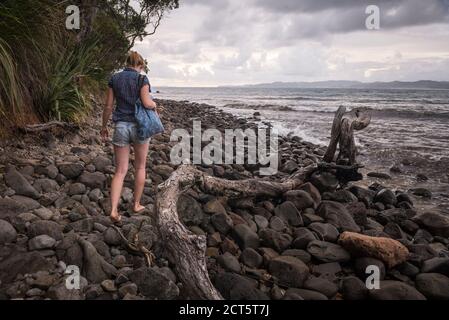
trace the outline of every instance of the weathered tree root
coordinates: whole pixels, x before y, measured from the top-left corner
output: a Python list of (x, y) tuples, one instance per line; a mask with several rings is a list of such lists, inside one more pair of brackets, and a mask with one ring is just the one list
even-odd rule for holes
[(128, 240), (117, 226), (113, 226), (113, 227), (119, 235), (125, 245), (125, 249), (129, 252), (133, 254), (137, 254), (142, 255), (146, 258), (146, 260), (148, 267), (152, 267), (154, 263), (155, 257), (155, 256), (152, 251), (146, 248), (139, 240), (139, 234), (144, 224), (144, 220), (140, 224), (138, 229), (133, 238), (132, 242)]
[(223, 299), (221, 295), (211, 283), (207, 270), (205, 253), (207, 245), (205, 236), (194, 235), (181, 223), (177, 210), (178, 199), (182, 192), (196, 185), (206, 193), (226, 196), (230, 198), (257, 197), (276, 197), (301, 185), (316, 168), (315, 166), (310, 166), (300, 171), (283, 182), (272, 182), (256, 179), (233, 181), (212, 177), (190, 165), (182, 165), (174, 172), (169, 179), (158, 187), (157, 206), (157, 221), (158, 227), (164, 247), (164, 253), (167, 259), (173, 264), (179, 280), (184, 286), (187, 295), (192, 299), (211, 300), (219, 300)]
[(340, 106), (335, 115), (331, 132), (331, 139), (327, 150), (323, 158), (323, 161), (329, 163), (333, 162), (335, 153), (337, 149), (337, 145), (339, 145), (339, 153), (336, 162), (337, 164), (352, 165), (356, 165), (356, 149), (353, 131), (358, 131), (367, 127), (371, 121), (371, 111), (367, 108), (356, 108), (347, 113), (345, 106)]
[(50, 130), (56, 127), (58, 127), (66, 129), (79, 129), (79, 126), (70, 123), (57, 121), (52, 121), (46, 123), (30, 125), (26, 125), (25, 127), (21, 128), (21, 130), (27, 133), (32, 132), (38, 132)]

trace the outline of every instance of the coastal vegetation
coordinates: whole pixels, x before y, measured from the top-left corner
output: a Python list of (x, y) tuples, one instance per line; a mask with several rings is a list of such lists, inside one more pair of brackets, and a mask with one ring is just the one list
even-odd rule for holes
[[(29, 1), (25, 0), (8, 0), (0, 2), (0, 112), (1, 130), (3, 134), (17, 128), (30, 124), (54, 120), (78, 123), (88, 114), (92, 107), (92, 95), (98, 92), (104, 85), (108, 76), (124, 62), (127, 53), (137, 41), (156, 32), (164, 15), (169, 11), (178, 7), (178, 0), (78, 0), (74, 1), (46, 0)], [(65, 9), (70, 5), (76, 5), (80, 10), (80, 28), (73, 30), (66, 29), (66, 20), (68, 16)]]

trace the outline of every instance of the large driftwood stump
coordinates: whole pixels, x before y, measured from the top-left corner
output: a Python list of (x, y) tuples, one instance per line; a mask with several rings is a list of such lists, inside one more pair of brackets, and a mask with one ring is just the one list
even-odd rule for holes
[(323, 158), (324, 162), (329, 163), (333, 162), (337, 146), (339, 146), (339, 153), (335, 162), (339, 165), (351, 166), (356, 165), (356, 149), (354, 135), (354, 130), (357, 131), (364, 129), (371, 123), (371, 113), (369, 108), (356, 108), (347, 113), (345, 106), (340, 106), (336, 113), (333, 123), (331, 134), (331, 139), (327, 150)]
[(186, 228), (180, 220), (177, 210), (178, 199), (182, 192), (196, 185), (206, 193), (217, 195), (222, 195), (232, 198), (255, 197), (275, 197), (302, 184), (305, 180), (316, 168), (311, 166), (303, 169), (283, 182), (271, 182), (257, 179), (233, 181), (212, 177), (190, 165), (182, 165), (172, 174), (170, 178), (158, 187), (157, 204), (157, 223), (164, 246), (165, 256), (173, 265), (179, 279), (182, 284), (187, 295), (192, 299), (213, 300), (219, 300), (223, 299), (210, 280), (206, 264), (206, 237), (195, 235)]

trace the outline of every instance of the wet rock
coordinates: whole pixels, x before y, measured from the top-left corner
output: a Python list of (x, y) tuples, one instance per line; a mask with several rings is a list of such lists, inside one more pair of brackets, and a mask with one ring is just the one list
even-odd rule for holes
[(25, 210), (26, 211), (31, 211), (33, 210), (41, 207), (41, 204), (37, 201), (31, 198), (23, 196), (17, 195), (13, 195), (15, 196), (10, 197), (14, 200), (20, 203)]
[(340, 264), (336, 262), (331, 262), (333, 263), (326, 263), (312, 266), (312, 271), (315, 276), (322, 278), (324, 278), (330, 281), (335, 282), (342, 271), (342, 269)]
[(49, 193), (57, 191), (59, 188), (59, 187), (58, 183), (54, 180), (44, 178), (46, 179), (39, 179), (34, 182), (33, 187), (40, 193)]
[(119, 294), (121, 298), (123, 298), (128, 295), (136, 296), (138, 291), (138, 288), (136, 284), (132, 283), (127, 283), (119, 288)]
[(17, 195), (21, 195), (35, 199), (38, 199), (40, 196), (39, 192), (35, 189), (23, 175), (18, 172), (14, 166), (8, 165), (6, 168), (6, 172), (4, 176), (5, 183), (14, 190)]
[(308, 226), (308, 228), (317, 234), (319, 239), (326, 241), (332, 242), (336, 242), (338, 238), (339, 234), (338, 230), (332, 225), (331, 224), (321, 223), (313, 223)]
[(69, 225), (71, 228), (77, 232), (84, 233), (89, 233), (93, 230), (93, 226), (94, 222), (92, 218), (85, 218), (87, 219), (83, 219), (70, 223)]
[(171, 167), (166, 165), (157, 165), (158, 166), (154, 166), (152, 169), (155, 173), (159, 175), (164, 179), (168, 179), (173, 172), (175, 170)]
[(31, 239), (28, 243), (29, 249), (30, 251), (35, 250), (50, 249), (54, 247), (56, 243), (56, 240), (47, 235), (41, 235)]
[(315, 208), (321, 201), (321, 195), (319, 191), (312, 183), (308, 182), (299, 187), (298, 189), (307, 192), (311, 196), (314, 201), (315, 205)]
[(97, 202), (104, 198), (104, 196), (102, 192), (99, 188), (96, 188), (89, 192), (89, 199), (92, 201)]
[(259, 247), (259, 237), (254, 231), (253, 232), (249, 226), (243, 224), (239, 224), (234, 227), (231, 232), (231, 235), (240, 247), (242, 249), (251, 248), (255, 249)]
[(0, 263), (0, 280), (2, 284), (9, 283), (16, 278), (17, 274), (31, 274), (42, 270), (46, 270), (50, 269), (51, 265), (41, 254), (36, 251), (28, 252), (13, 251), (13, 252), (3, 259)]
[(429, 299), (444, 300), (449, 300), (449, 278), (441, 274), (437, 273), (423, 273), (416, 276), (415, 282), (417, 290), (421, 292), (425, 296)]
[(388, 235), (392, 238), (398, 240), (402, 239), (405, 240), (407, 239), (407, 236), (405, 232), (403, 232), (399, 225), (395, 223), (391, 222), (390, 222), (385, 225), (383, 232)]
[(105, 188), (106, 180), (107, 180), (106, 176), (102, 173), (100, 172), (96, 172), (92, 173), (85, 171), (79, 178), (79, 182), (83, 184), (92, 189), (100, 188), (101, 189)]
[(369, 177), (377, 178), (381, 179), (390, 180), (391, 178), (391, 176), (385, 173), (377, 172), (370, 172), (366, 175)]
[(113, 266), (104, 260), (104, 259), (97, 251), (93, 244), (88, 241), (81, 238), (76, 239), (82, 249), (83, 255), (83, 264), (82, 273), (90, 282), (95, 283), (100, 283), (104, 280), (110, 279), (112, 277), (117, 275), (117, 269)]
[(196, 225), (200, 225), (204, 217), (204, 213), (200, 205), (195, 199), (188, 195), (182, 194), (179, 198), (177, 205), (177, 210), (183, 223), (188, 226)]
[(214, 285), (217, 289), (222, 295), (224, 299), (233, 300), (267, 300), (270, 298), (268, 296), (257, 288), (257, 281), (253, 281), (249, 279), (239, 275), (230, 273), (220, 273), (215, 277), (214, 281)]
[(4, 198), (0, 198), (0, 218), (11, 218), (16, 216), (27, 211), (27, 209), (24, 205), (17, 201), (11, 198), (6, 197)]
[(357, 225), (361, 226), (365, 226), (368, 222), (367, 218), (368, 216), (368, 211), (364, 203), (362, 202), (355, 202), (351, 203), (346, 207), (348, 211), (353, 218)]
[(259, 233), (262, 244), (262, 245), (273, 248), (274, 249), (278, 252), (281, 252), (288, 248), (292, 242), (292, 237), (287, 234), (278, 232), (274, 230), (270, 229), (264, 229)]
[(371, 290), (369, 293), (371, 299), (376, 300), (427, 300), (421, 293), (411, 286), (399, 281), (386, 280), (380, 282), (380, 289), (376, 290)]
[(17, 233), (13, 226), (8, 222), (4, 220), (0, 220), (0, 244), (10, 243), (15, 241), (17, 237)]
[(86, 300), (94, 300), (103, 294), (104, 292), (100, 285), (96, 284), (91, 284), (93, 285), (88, 285), (85, 290), (85, 294)]
[(407, 210), (400, 208), (395, 208), (393, 209), (389, 209), (382, 212), (377, 215), (376, 219), (379, 223), (386, 224), (389, 222), (400, 223), (408, 219), (412, 218), (414, 214), (412, 210)]
[(312, 223), (317, 222), (325, 222), (325, 220), (321, 217), (313, 213), (316, 211), (309, 211), (309, 213), (307, 208), (302, 214), (304, 222), (304, 225), (307, 226)]
[(261, 247), (263, 248), (259, 248), (258, 251), (262, 256), (264, 261), (264, 265), (268, 265), (271, 260), (280, 255), (278, 252), (271, 248), (265, 247)]
[(409, 204), (413, 205), (413, 202), (409, 195), (405, 193), (398, 193), (396, 196), (398, 203), (404, 202), (411, 203)]
[(347, 189), (357, 197), (359, 201), (364, 202), (368, 207), (372, 204), (374, 197), (376, 193), (377, 192), (357, 186), (353, 186)]
[(431, 259), (438, 256), (438, 253), (431, 247), (427, 244), (410, 244), (407, 246), (410, 252), (410, 254), (408, 260), (419, 265), (423, 263), (423, 261)]
[(306, 249), (308, 244), (312, 241), (317, 239), (313, 232), (306, 228), (296, 228), (294, 232), (294, 236), (295, 238), (292, 244), (293, 247), (297, 249)]
[(230, 216), (225, 213), (216, 213), (211, 216), (211, 222), (215, 229), (221, 233), (221, 234), (226, 235), (231, 230), (233, 226), (233, 222)]
[(449, 218), (440, 214), (428, 212), (429, 213), (424, 213), (412, 219), (412, 220), (428, 230), (434, 235), (441, 236), (447, 238), (449, 237)]
[(360, 228), (355, 222), (353, 218), (345, 207), (341, 203), (330, 201), (322, 201), (317, 211), (319, 216), (320, 216), (333, 225), (339, 229), (346, 231), (360, 232)]
[(391, 172), (396, 173), (402, 173), (402, 170), (400, 166), (399, 165), (395, 165), (391, 167), (390, 170)]
[(75, 179), (79, 177), (82, 173), (84, 171), (84, 167), (82, 164), (76, 163), (63, 163), (58, 166), (58, 168), (62, 175), (63, 175), (68, 179)]
[(301, 287), (307, 278), (309, 274), (309, 268), (300, 260), (294, 257), (286, 256), (278, 256), (272, 260), (269, 264), (269, 272), (275, 277), (279, 280), (280, 284), (288, 286), (297, 287)]
[(152, 268), (142, 267), (130, 273), (129, 277), (132, 282), (136, 284), (141, 294), (143, 294), (147, 299), (170, 300), (176, 299), (179, 295), (179, 288), (166, 276), (156, 269)]
[(105, 231), (103, 235), (105, 243), (112, 246), (117, 246), (121, 244), (122, 240), (119, 234), (114, 228), (110, 227)]
[(284, 195), (285, 200), (288, 201), (292, 202), (294, 205), (298, 210), (302, 210), (307, 208), (311, 208), (315, 207), (315, 202), (311, 195), (305, 191), (301, 190), (293, 190), (286, 192)]
[(291, 299), (295, 297), (300, 297), (301, 299), (310, 301), (314, 301), (329, 300), (326, 296), (319, 292), (305, 289), (289, 288), (286, 292), (284, 299)]
[(397, 202), (396, 196), (395, 195), (391, 190), (387, 189), (383, 189), (376, 193), (376, 194), (374, 198), (374, 202), (379, 202), (384, 204), (385, 205), (392, 205), (394, 206)]
[(418, 181), (428, 181), (429, 179), (426, 175), (422, 173), (418, 173), (416, 177)]
[(214, 232), (216, 233), (210, 234), (207, 237), (207, 245), (210, 247), (215, 247), (219, 246), (222, 241), (221, 236), (219, 232)]
[(416, 188), (411, 190), (414, 195), (429, 199), (432, 198), (432, 192), (430, 190), (423, 188)]
[(47, 177), (51, 179), (55, 179), (59, 172), (58, 168), (55, 165), (51, 164), (42, 169), (42, 174), (47, 176)]
[(359, 256), (371, 257), (379, 259), (386, 263), (389, 268), (393, 267), (407, 260), (409, 253), (408, 249), (398, 241), (388, 238), (374, 237), (348, 232), (344, 232), (339, 239), (339, 244), (341, 245), (354, 255)]
[(326, 191), (323, 195), (323, 200), (329, 200), (338, 202), (343, 203), (350, 203), (357, 202), (358, 200), (356, 196), (349, 191), (347, 190), (336, 190), (338, 191), (331, 193)]
[(112, 161), (110, 158), (103, 156), (97, 156), (92, 162), (92, 163), (95, 167), (96, 170), (105, 173), (109, 173), (109, 167), (113, 165)]
[(400, 225), (403, 230), (409, 234), (416, 234), (416, 233), (419, 229), (419, 225), (416, 223), (410, 220), (406, 220), (402, 222), (401, 221)]
[(233, 208), (238, 209), (251, 209), (255, 207), (254, 200), (251, 198), (243, 198), (239, 199), (235, 199), (230, 201), (230, 204)]
[(234, 255), (237, 255), (239, 251), (239, 246), (232, 240), (227, 237), (226, 238), (225, 237), (220, 245), (220, 248), (222, 252), (229, 252)]
[(252, 248), (248, 248), (244, 250), (240, 256), (240, 260), (247, 266), (251, 268), (255, 268), (256, 269), (260, 267), (263, 262), (263, 257), (253, 249)]
[(332, 174), (328, 172), (320, 172), (316, 171), (318, 172), (313, 173), (310, 179), (310, 181), (321, 193), (326, 192), (331, 192), (335, 191), (338, 186), (339, 183), (336, 177)]
[(225, 270), (230, 271), (236, 273), (240, 273), (241, 269), (241, 267), (236, 257), (235, 257), (231, 254), (229, 252), (225, 252), (224, 254), (218, 257), (217, 256), (217, 261)]
[(287, 160), (283, 166), (282, 167), (281, 171), (289, 173), (291, 173), (298, 169), (298, 165), (295, 161), (291, 160)]
[(68, 194), (71, 195), (81, 195), (86, 193), (86, 187), (84, 184), (80, 183), (74, 183), (69, 187)]
[(254, 220), (257, 226), (258, 230), (259, 231), (265, 229), (269, 226), (269, 221), (264, 216), (256, 215), (254, 216)]
[(369, 294), (369, 290), (367, 288), (365, 283), (363, 282), (358, 278), (353, 276), (350, 276), (343, 279), (342, 278), (341, 285), (341, 292), (345, 300), (365, 300)]
[(326, 279), (315, 277), (311, 277), (304, 282), (303, 288), (306, 289), (321, 293), (322, 294), (329, 298), (333, 298), (337, 293), (338, 291), (338, 287), (332, 282)]
[(31, 239), (40, 235), (47, 235), (51, 237), (56, 240), (61, 240), (63, 237), (62, 230), (62, 226), (55, 222), (51, 221), (46, 221), (40, 220), (42, 221), (38, 221), (34, 222), (29, 226), (28, 231), (28, 235)]
[(399, 265), (395, 268), (402, 274), (409, 277), (414, 278), (420, 271), (420, 269), (414, 265), (408, 262), (405, 262), (400, 265)]
[(440, 273), (444, 275), (449, 277), (449, 258), (433, 258), (425, 261), (424, 262), (421, 269), (421, 272), (426, 273)]
[(114, 281), (108, 279), (101, 282), (101, 287), (102, 287), (104, 291), (109, 292), (113, 292), (117, 291), (117, 287), (116, 289)]
[(226, 210), (222, 204), (218, 199), (213, 199), (209, 201), (203, 206), (204, 212), (205, 212), (209, 214), (213, 214), (217, 213), (226, 214)]
[(311, 254), (314, 258), (320, 261), (325, 263), (334, 262), (345, 262), (350, 260), (350, 254), (342, 247), (338, 245), (329, 242), (314, 240), (309, 243), (307, 247), (307, 252)]
[(281, 204), (275, 208), (275, 215), (281, 218), (289, 224), (293, 226), (302, 226), (303, 224), (302, 216), (301, 215), (294, 203), (290, 201), (286, 201)]
[(38, 209), (37, 209), (33, 211), (35, 215), (42, 219), (43, 220), (51, 220), (54, 215), (54, 214), (50, 209), (43, 207)]
[(307, 264), (311, 261), (311, 256), (307, 251), (299, 249), (288, 249), (282, 252), (283, 257), (284, 256), (291, 256), (296, 258), (302, 261)]

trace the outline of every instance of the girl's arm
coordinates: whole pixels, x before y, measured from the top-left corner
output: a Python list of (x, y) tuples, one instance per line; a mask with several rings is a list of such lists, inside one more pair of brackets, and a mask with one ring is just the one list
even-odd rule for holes
[(150, 93), (149, 86), (150, 85), (146, 84), (141, 88), (140, 97), (141, 95), (141, 101), (144, 107), (148, 109), (153, 109), (153, 110), (157, 108), (157, 106), (156, 104), (151, 97)]

